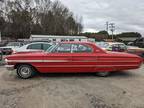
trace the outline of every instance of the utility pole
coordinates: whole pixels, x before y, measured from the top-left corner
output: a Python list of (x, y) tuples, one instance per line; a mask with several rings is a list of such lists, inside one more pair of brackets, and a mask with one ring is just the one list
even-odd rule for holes
[(107, 39), (109, 36), (109, 22), (107, 20), (106, 22), (105, 26), (106, 24), (106, 28), (107, 34), (108, 32)]
[(110, 23), (109, 26), (110, 30), (112, 33), (112, 42), (114, 38), (113, 36), (115, 36), (113, 34), (115, 30), (115, 23)]
[(106, 30), (108, 33), (109, 29), (109, 22), (107, 20), (106, 25)]

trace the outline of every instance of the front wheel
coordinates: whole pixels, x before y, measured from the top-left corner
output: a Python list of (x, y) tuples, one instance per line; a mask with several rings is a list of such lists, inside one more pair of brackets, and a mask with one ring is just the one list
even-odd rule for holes
[(27, 79), (33, 76), (35, 72), (32, 66), (28, 65), (21, 65), (17, 67), (17, 74), (20, 78), (25, 79)]
[(97, 75), (101, 77), (105, 77), (109, 75), (111, 73), (109, 72), (97, 72)]

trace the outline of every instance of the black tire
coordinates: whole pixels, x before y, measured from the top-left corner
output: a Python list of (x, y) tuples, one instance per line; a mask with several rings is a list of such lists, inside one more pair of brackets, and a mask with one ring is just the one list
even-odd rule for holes
[(111, 73), (109, 72), (97, 72), (96, 74), (101, 77), (106, 77)]
[(33, 77), (35, 74), (36, 73), (32, 66), (28, 65), (24, 65), (26, 64), (22, 65), (24, 64), (20, 65), (17, 67), (17, 73), (18, 77), (22, 78), (23, 79), (27, 79)]

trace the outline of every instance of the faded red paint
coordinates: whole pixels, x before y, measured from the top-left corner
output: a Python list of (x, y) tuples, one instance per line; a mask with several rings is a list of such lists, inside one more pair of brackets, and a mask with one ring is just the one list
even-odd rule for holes
[(95, 72), (114, 71), (118, 71), (123, 70), (134, 69), (139, 68), (142, 62), (142, 58), (141, 58), (138, 56), (132, 54), (115, 52), (107, 52), (101, 49), (94, 44), (93, 43), (79, 42), (65, 42), (68, 43), (79, 43), (89, 45), (92, 49), (93, 47), (93, 52), (91, 53), (51, 53), (43, 52), (27, 53), (23, 53), (10, 55), (5, 58), (8, 60), (7, 64), (10, 65), (22, 64), (24, 63), (29, 64), (36, 68), (39, 72), (44, 73), (52, 73), (57, 72), (55, 73), (63, 72), (67, 73), (71, 72), (75, 73), (80, 72)]

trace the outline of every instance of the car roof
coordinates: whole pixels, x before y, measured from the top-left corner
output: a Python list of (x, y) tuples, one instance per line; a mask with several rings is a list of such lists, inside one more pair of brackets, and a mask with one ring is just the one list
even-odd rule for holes
[(39, 44), (37, 43), (43, 44), (41, 43), (46, 44), (52, 45), (52, 43), (44, 42), (34, 42), (26, 44), (19, 48), (23, 48), (33, 44)]
[(47, 44), (51, 44), (53, 43), (45, 42), (32, 42), (27, 44), (32, 44), (43, 43)]

